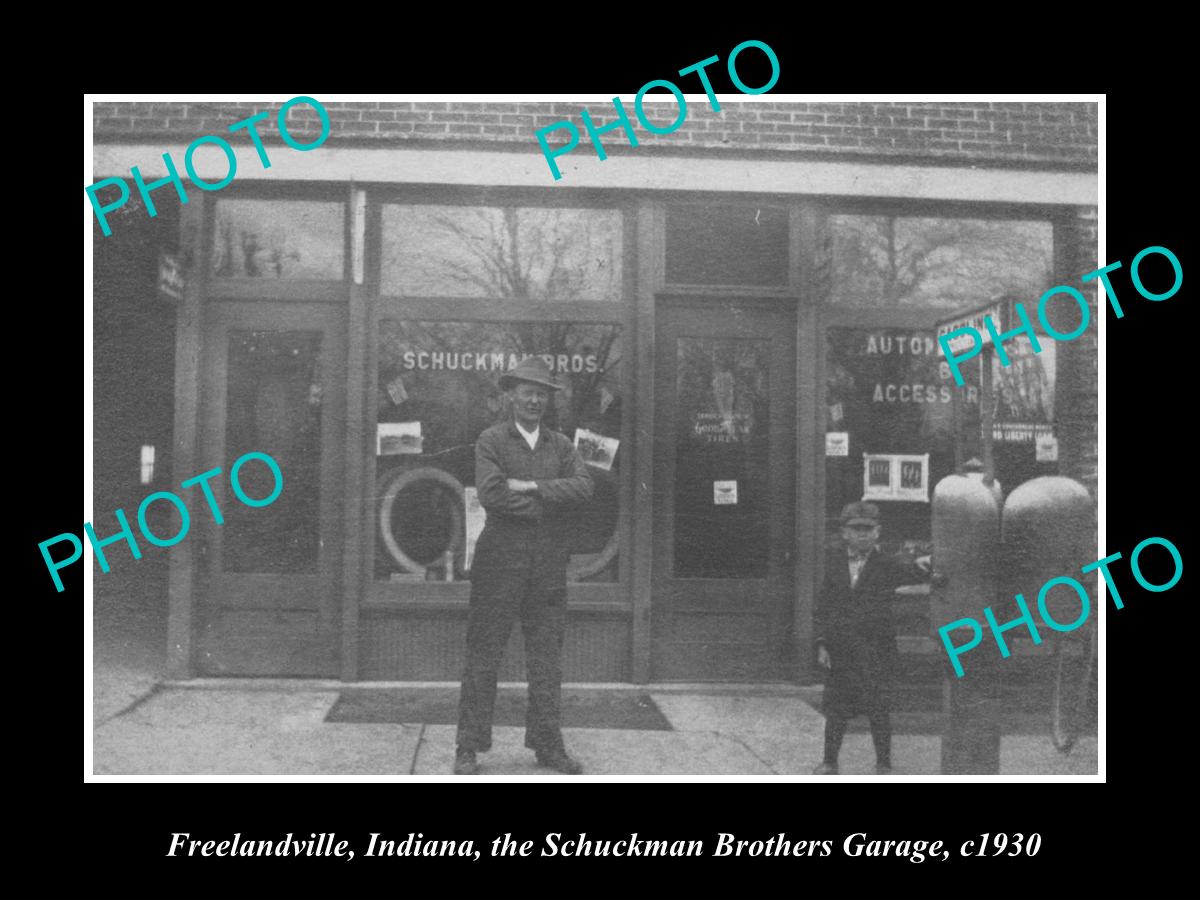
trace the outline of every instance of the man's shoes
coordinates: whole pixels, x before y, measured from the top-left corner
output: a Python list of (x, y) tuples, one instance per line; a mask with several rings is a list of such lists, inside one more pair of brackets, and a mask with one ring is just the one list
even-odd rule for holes
[(476, 757), (476, 751), (459, 748), (457, 750), (453, 770), (454, 774), (459, 775), (474, 775), (479, 773), (479, 766)]
[(578, 775), (583, 773), (583, 767), (579, 762), (567, 754), (564, 749), (550, 751), (536, 751), (537, 765), (549, 768), (568, 775)]
[(837, 775), (839, 770), (837, 766), (822, 761), (812, 772), (813, 775)]
[(875, 770), (876, 774), (879, 775), (884, 776), (893, 774), (893, 770), (890, 764), (877, 764)]

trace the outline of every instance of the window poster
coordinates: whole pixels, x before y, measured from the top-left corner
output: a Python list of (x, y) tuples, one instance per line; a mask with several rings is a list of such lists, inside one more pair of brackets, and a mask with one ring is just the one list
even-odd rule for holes
[(913, 501), (927, 503), (929, 499), (929, 454), (916, 455), (900, 454), (865, 454), (863, 458), (863, 500), (880, 501)]
[(586, 429), (576, 428), (574, 443), (585, 463), (605, 471), (611, 471), (616, 454), (619, 447), (619, 440), (599, 434)]

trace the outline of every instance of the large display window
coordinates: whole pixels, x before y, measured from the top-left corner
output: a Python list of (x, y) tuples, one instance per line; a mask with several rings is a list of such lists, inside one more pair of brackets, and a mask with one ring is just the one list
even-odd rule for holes
[[(632, 301), (632, 275), (625, 262), (631, 238), (622, 208), (529, 201), (523, 196), (490, 197), (441, 195), (434, 204), (418, 193), (401, 202), (384, 202), (377, 211), (380, 234), (375, 284), (379, 288), (372, 328), (374, 383), (369, 393), (373, 421), (369, 575), (377, 596), (393, 599), (463, 598), (462, 591), (442, 591), (436, 585), (469, 582), (476, 542), (486, 518), (475, 493), (475, 441), (484, 429), (512, 417), (507, 396), (498, 386), (500, 377), (527, 356), (541, 356), (560, 385), (543, 425), (563, 433), (579, 446), (595, 482), (595, 497), (572, 521), (568, 581), (614, 584), (622, 579), (621, 538), (624, 529), (622, 474), (631, 464), (630, 448), (623, 445), (627, 320)], [(424, 582), (431, 587), (412, 592), (384, 587)]]
[(562, 389), (555, 393), (542, 425), (565, 433), (581, 448), (595, 482), (595, 495), (583, 514), (571, 520), (572, 557), (567, 576), (574, 581), (617, 581), (620, 474), (625, 455), (620, 445), (623, 403), (620, 369), (623, 354), (620, 325), (524, 322), (428, 322), (384, 318), (379, 321), (376, 392), (376, 544), (374, 578), (393, 581), (457, 581), (469, 579), (473, 550), (485, 517), (475, 495), (475, 440), (483, 430), (512, 416), (506, 394), (497, 387), (500, 376), (528, 355), (543, 357)]
[[(982, 457), (981, 408), (982, 356), (961, 367), (967, 385), (957, 388), (937, 342), (933, 322), (947, 310), (973, 308), (1003, 297), (1021, 300), (1031, 309), (1052, 282), (1053, 228), (1049, 222), (879, 215), (830, 215), (827, 233), (832, 251), (824, 329), (826, 535), (836, 540), (838, 514), (845, 503), (866, 498), (880, 505), (885, 541), (927, 546), (932, 532), (929, 499), (937, 482), (970, 457)], [(992, 360), (992, 435), (997, 478), (1005, 491), (1029, 479), (1058, 470), (1054, 433), (1056, 342), (1046, 337), (1038, 354), (1023, 335), (1005, 343), (1012, 364)], [(955, 434), (963, 439), (956, 457)]]

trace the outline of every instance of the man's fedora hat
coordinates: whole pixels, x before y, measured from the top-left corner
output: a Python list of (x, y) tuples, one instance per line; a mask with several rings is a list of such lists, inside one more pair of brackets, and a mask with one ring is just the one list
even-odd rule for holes
[(499, 380), (500, 389), (507, 389), (522, 381), (539, 385), (554, 390), (558, 390), (562, 388), (554, 382), (550, 371), (544, 360), (538, 357), (530, 356), (521, 361), (518, 366), (502, 375)]
[(878, 507), (874, 504), (867, 502), (853, 502), (845, 506), (840, 517), (841, 525), (846, 526), (862, 525), (874, 526), (879, 524), (880, 516)]

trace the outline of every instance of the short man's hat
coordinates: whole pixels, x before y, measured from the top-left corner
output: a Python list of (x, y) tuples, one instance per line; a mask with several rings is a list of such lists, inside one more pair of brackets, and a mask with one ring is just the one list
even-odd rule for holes
[(507, 389), (522, 381), (539, 385), (556, 391), (562, 388), (554, 382), (549, 368), (542, 358), (531, 356), (521, 361), (515, 368), (500, 376), (499, 385), (501, 389)]
[(843, 510), (840, 519), (842, 526), (864, 525), (875, 526), (879, 524), (880, 516), (878, 507), (874, 504), (866, 502), (854, 502), (846, 505)]

